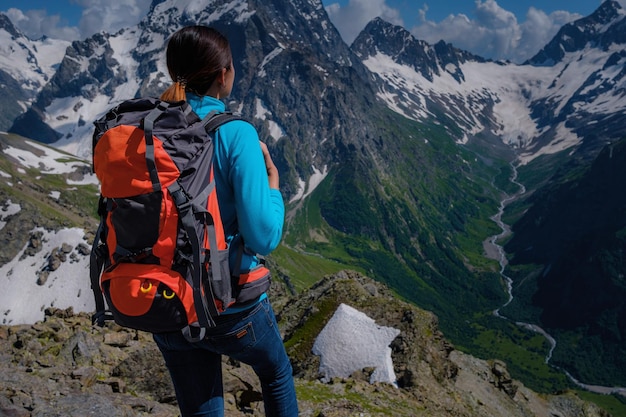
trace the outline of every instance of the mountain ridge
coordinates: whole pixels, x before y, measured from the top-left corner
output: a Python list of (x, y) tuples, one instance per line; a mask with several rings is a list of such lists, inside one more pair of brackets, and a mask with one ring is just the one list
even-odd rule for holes
[[(581, 51), (591, 42), (596, 42), (606, 51), (614, 42), (626, 43), (626, 38), (623, 30), (626, 25), (626, 12), (617, 1), (611, 0), (604, 2), (590, 15), (568, 24), (564, 25), (549, 43), (533, 57), (529, 59), (526, 63), (538, 66), (551, 66), (564, 58), (566, 53)], [(620, 21), (616, 24), (606, 28), (606, 21)]]
[[(370, 416), (396, 415), (401, 416), (475, 417), (498, 415), (516, 417), (571, 413), (593, 417), (608, 417), (607, 413), (570, 392), (547, 396), (539, 396), (511, 377), (504, 363), (497, 361), (482, 361), (455, 350), (442, 336), (433, 315), (396, 299), (379, 283), (351, 271), (344, 271), (326, 278), (299, 298), (286, 298), (275, 282), (270, 297), (278, 303), (279, 326), (286, 331), (286, 344), (296, 359), (296, 388), (301, 414), (313, 415), (353, 416), (355, 412)], [(110, 324), (103, 328), (93, 327), (87, 314), (74, 314), (72, 309), (47, 308), (44, 320), (29, 325), (13, 326), (0, 325), (0, 392), (0, 412), (9, 415), (84, 415), (95, 412), (107, 416), (146, 416), (173, 417), (178, 415), (173, 388), (160, 354), (150, 335)], [(318, 380), (319, 357), (302, 352), (302, 344), (313, 344), (314, 333), (309, 328), (325, 324), (338, 298), (375, 315), (376, 322), (401, 328), (403, 336), (392, 343), (394, 361), (402, 376), (402, 389), (386, 383), (370, 384), (367, 379), (372, 370), (365, 368), (346, 378), (335, 378), (327, 385)], [(258, 381), (251, 369), (245, 364), (224, 360), (225, 404), (228, 416), (263, 416), (262, 397)]]
[[(526, 164), (543, 155), (551, 155), (585, 146), (591, 156), (596, 155), (601, 147), (626, 135), (623, 126), (623, 104), (625, 79), (623, 69), (624, 61), (622, 31), (625, 13), (620, 4), (614, 1), (607, 1), (592, 15), (565, 26), (541, 53), (554, 53), (553, 65), (536, 65), (539, 59), (522, 65), (488, 61), (448, 47), (458, 59), (448, 62), (442, 61), (435, 48), (415, 39), (404, 29), (378, 20), (366, 27), (352, 46), (371, 71), (381, 78), (378, 83), (379, 95), (392, 108), (411, 119), (422, 120), (441, 113), (462, 128), (462, 132), (449, 131), (460, 143), (487, 140), (492, 136), (500, 137), (503, 142), (515, 150), (517, 162)], [(580, 45), (562, 52), (563, 32), (590, 25), (590, 21), (603, 27), (602, 31), (594, 31), (578, 36)], [(417, 57), (418, 63), (396, 59), (397, 53), (406, 49), (430, 52)], [(393, 50), (384, 41), (389, 33), (404, 40), (391, 43)], [(603, 47), (597, 49), (594, 40)]]

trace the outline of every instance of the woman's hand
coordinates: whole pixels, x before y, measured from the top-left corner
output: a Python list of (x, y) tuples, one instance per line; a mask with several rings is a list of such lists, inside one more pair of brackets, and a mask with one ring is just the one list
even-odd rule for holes
[(279, 174), (277, 169), (269, 153), (267, 146), (264, 142), (260, 142), (260, 144), (266, 166), (269, 183), (269, 187), (273, 189), (279, 189)]

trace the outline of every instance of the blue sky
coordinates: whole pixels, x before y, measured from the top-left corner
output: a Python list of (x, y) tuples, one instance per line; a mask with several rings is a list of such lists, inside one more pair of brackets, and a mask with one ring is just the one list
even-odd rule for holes
[[(458, 47), (487, 58), (504, 59), (521, 62), (535, 54), (551, 39), (561, 26), (593, 12), (603, 0), (407, 0), (321, 0), (333, 22), (347, 43), (351, 43), (369, 20), (378, 16), (392, 23), (403, 26), (418, 38), (433, 44), (442, 39)], [(43, 35), (68, 40), (83, 39), (100, 30), (113, 31), (136, 24), (146, 13), (152, 0), (0, 0), (0, 12), (6, 13), (15, 25), (24, 33), (34, 39)], [(618, 0), (625, 8), (626, 0)]]

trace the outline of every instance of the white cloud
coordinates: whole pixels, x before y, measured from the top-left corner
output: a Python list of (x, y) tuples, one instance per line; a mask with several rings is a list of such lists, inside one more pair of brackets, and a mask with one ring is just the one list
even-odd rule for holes
[(31, 39), (40, 39), (43, 35), (53, 38), (71, 41), (85, 39), (97, 32), (104, 31), (111, 33), (123, 28), (136, 25), (147, 13), (152, 0), (120, 0), (114, 1), (92, 0), (76, 0), (75, 3), (79, 4), (83, 9), (81, 18), (77, 26), (70, 26), (68, 20), (63, 18), (58, 14), (50, 14), (43, 8), (24, 11), (14, 8), (9, 9), (6, 14), (15, 26), (23, 33)]
[(46, 11), (42, 9), (33, 10), (29, 10), (25, 12), (15, 8), (10, 8), (6, 13), (13, 24), (23, 33), (31, 39), (39, 39), (44, 35), (51, 38), (66, 40), (75, 40), (79, 38), (80, 34), (78, 28), (69, 26), (67, 21), (62, 19), (60, 15), (48, 15)]
[(527, 13), (526, 20), (520, 25), (521, 29), (521, 38), (516, 46), (512, 60), (517, 61), (522, 61), (533, 56), (549, 42), (562, 26), (566, 24), (582, 17), (582, 16), (564, 11), (556, 11), (548, 15), (544, 12), (533, 7), (531, 7)]
[(78, 0), (77, 3), (84, 7), (79, 26), (82, 37), (87, 37), (94, 33), (104, 30), (110, 33), (115, 32), (120, 29), (136, 25), (147, 13), (151, 4), (151, 0), (119, 0), (113, 1), (91, 0)]
[[(475, 0), (476, 5), (472, 18), (464, 14), (451, 14), (442, 21), (437, 22), (427, 19), (428, 4), (418, 11), (422, 23), (409, 29), (414, 36), (433, 44), (441, 40), (448, 42), (459, 48), (486, 58), (507, 60), (522, 62), (536, 54), (545, 46), (564, 24), (571, 22), (582, 17), (580, 14), (563, 11), (555, 11), (549, 14), (535, 7), (529, 7), (524, 21), (520, 21), (513, 13), (501, 7), (496, 0)], [(387, 5), (387, 0), (350, 0), (348, 4), (342, 7), (339, 3), (333, 3), (325, 7), (329, 17), (347, 43), (351, 43), (370, 20), (376, 17), (380, 17), (390, 23), (404, 26), (403, 19), (399, 11)], [(626, 0), (618, 0), (625, 8)]]
[(338, 3), (334, 3), (327, 6), (326, 10), (331, 20), (340, 33), (343, 39), (346, 43), (351, 44), (366, 25), (370, 21), (376, 17), (380, 17), (390, 23), (401, 26), (405, 25), (398, 10), (387, 6), (386, 0), (350, 0), (346, 6), (341, 7)]
[[(496, 0), (476, 0), (475, 18), (462, 14), (452, 14), (440, 22), (428, 20), (427, 15), (428, 8), (427, 4), (418, 12), (421, 17), (421, 24), (409, 29), (414, 36), (433, 44), (442, 39), (460, 48), (487, 58), (504, 59), (521, 62), (537, 53), (556, 33), (561, 26), (582, 16), (565, 11), (556, 11), (549, 14), (534, 7), (529, 8), (524, 21), (520, 23), (513, 14), (499, 6)], [(149, 9), (152, 0), (74, 0), (84, 9), (78, 26), (70, 26), (67, 20), (56, 14), (49, 15), (43, 8), (24, 12), (14, 7), (5, 12), (17, 28), (32, 39), (37, 39), (43, 36), (70, 41), (84, 39), (99, 31), (115, 32), (122, 28), (134, 26), (145, 16)], [(402, 15), (398, 10), (387, 5), (387, 0), (351, 0), (343, 7), (338, 3), (333, 3), (325, 7), (329, 17), (347, 43), (352, 43), (367, 23), (375, 17), (379, 17), (392, 24), (404, 26)], [(626, 0), (618, 0), (621, 5), (626, 8)]]
[(410, 30), (413, 35), (430, 43), (435, 43), (442, 39), (456, 47), (486, 58), (510, 60), (516, 62), (522, 62), (531, 57), (547, 44), (563, 25), (583, 16), (565, 11), (557, 11), (547, 14), (541, 10), (531, 7), (526, 14), (526, 20), (520, 23), (514, 14), (500, 7), (495, 0), (476, 0), (475, 18), (470, 18), (463, 14), (450, 15), (439, 23), (426, 19), (427, 9), (421, 10), (422, 22)]

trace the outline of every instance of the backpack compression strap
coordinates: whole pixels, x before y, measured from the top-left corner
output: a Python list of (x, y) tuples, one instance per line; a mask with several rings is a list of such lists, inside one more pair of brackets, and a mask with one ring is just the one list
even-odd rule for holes
[[(200, 239), (196, 232), (194, 224), (194, 214), (198, 211), (199, 199), (202, 195), (208, 196), (209, 192), (203, 192), (193, 200), (189, 200), (179, 183), (176, 181), (167, 188), (174, 201), (179, 212), (179, 217), (191, 243), (193, 255), (192, 264), (192, 283), (194, 302), (199, 323), (201, 328), (214, 327), (215, 323), (212, 318), (219, 314), (214, 302), (207, 302), (208, 296), (212, 301), (213, 297), (210, 285), (206, 286), (210, 294), (205, 298), (204, 291), (202, 287), (202, 261), (200, 243)], [(209, 185), (215, 185), (212, 181)]]
[(99, 202), (98, 209), (101, 219), (94, 238), (90, 255), (90, 275), (91, 287), (94, 294), (95, 304), (95, 314), (91, 316), (92, 324), (96, 324), (101, 327), (104, 325), (105, 321), (113, 319), (112, 313), (106, 309), (104, 298), (100, 285), (100, 277), (104, 264), (107, 252), (105, 240), (102, 236), (104, 231), (106, 207), (109, 201), (101, 197)]
[(143, 127), (146, 148), (145, 157), (154, 192), (161, 191), (161, 184), (159, 178), (155, 160), (155, 156), (153, 134), (154, 123), (158, 118), (169, 106), (168, 102), (161, 101), (144, 119)]
[[(187, 233), (192, 246), (193, 255), (192, 264), (192, 283), (194, 302), (200, 328), (215, 327), (215, 322), (212, 317), (217, 317), (219, 313), (215, 304), (212, 288), (208, 284), (203, 290), (202, 281), (202, 271), (204, 260), (200, 245), (200, 240), (195, 228), (195, 216), (201, 214), (207, 227), (211, 264), (215, 266), (211, 271), (213, 281), (219, 281), (230, 278), (222, 276), (219, 264), (220, 260), (213, 219), (206, 207), (208, 198), (215, 187), (215, 183), (212, 179), (193, 200), (189, 200), (181, 185), (176, 181), (167, 188), (173, 198), (179, 212), (182, 224)], [(206, 130), (209, 134), (228, 121), (241, 119), (241, 117), (228, 113), (220, 113), (210, 112), (202, 121)], [(187, 332), (186, 337), (193, 341), (197, 339)], [(211, 142), (209, 151), (213, 153), (213, 146)], [(205, 297), (205, 289), (208, 293)]]

